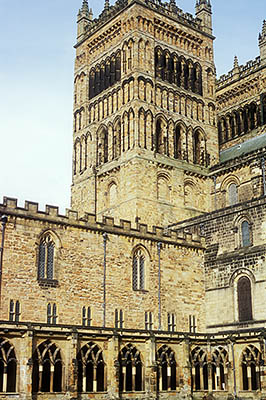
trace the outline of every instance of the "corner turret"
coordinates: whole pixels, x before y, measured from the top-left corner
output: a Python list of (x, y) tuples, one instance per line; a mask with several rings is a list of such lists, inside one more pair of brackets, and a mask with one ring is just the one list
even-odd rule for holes
[(210, 0), (196, 0), (195, 12), (197, 17), (202, 20), (201, 26), (202, 24), (202, 30), (208, 34), (212, 34), (212, 12)]
[(260, 54), (261, 64), (264, 65), (266, 64), (266, 21), (264, 20), (263, 22), (262, 31), (259, 35), (259, 42)]
[(88, 0), (83, 0), (81, 9), (79, 11), (77, 17), (77, 41), (81, 40), (86, 30), (86, 27), (89, 25), (93, 18), (92, 10), (88, 8)]

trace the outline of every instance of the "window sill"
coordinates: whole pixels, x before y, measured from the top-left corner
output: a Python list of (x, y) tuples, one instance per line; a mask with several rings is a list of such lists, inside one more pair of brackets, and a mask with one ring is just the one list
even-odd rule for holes
[(48, 287), (58, 287), (59, 285), (58, 280), (50, 279), (38, 279), (38, 282), (40, 286), (45, 288)]

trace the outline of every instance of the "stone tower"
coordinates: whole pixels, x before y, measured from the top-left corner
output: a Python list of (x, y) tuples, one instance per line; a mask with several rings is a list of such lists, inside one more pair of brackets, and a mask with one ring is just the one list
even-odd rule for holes
[(84, 0), (78, 15), (78, 34), (76, 48), (74, 92), (74, 139), (73, 164), (72, 207), (83, 213), (87, 212), (111, 216), (151, 224), (166, 225), (211, 210), (210, 196), (211, 182), (208, 177), (208, 167), (218, 162), (218, 146), (216, 126), (215, 95), (215, 68), (213, 58), (213, 40), (210, 1), (201, 0), (196, 2), (196, 17), (182, 11), (173, 0), (165, 4), (158, 0), (118, 0), (113, 7), (106, 0), (103, 11), (97, 19), (93, 19), (86, 0)]

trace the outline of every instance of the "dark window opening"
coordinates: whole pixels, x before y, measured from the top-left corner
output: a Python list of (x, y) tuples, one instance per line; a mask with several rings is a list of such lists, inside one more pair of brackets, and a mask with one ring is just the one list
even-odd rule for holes
[(135, 347), (128, 343), (121, 351), (119, 355), (120, 372), (119, 377), (119, 388), (121, 392), (142, 391), (142, 364), (139, 351)]
[[(101, 392), (105, 390), (105, 378), (104, 380), (105, 372), (105, 364), (104, 364), (102, 351), (99, 346), (92, 342), (90, 342), (82, 347), (77, 356), (78, 372), (78, 380), (77, 385), (79, 393), (86, 392), (95, 392), (93, 391)], [(94, 385), (94, 372), (96, 375), (96, 388)]]
[(252, 320), (252, 308), (251, 287), (251, 283), (249, 278), (245, 277), (241, 277), (238, 281), (237, 286), (238, 299), (238, 303), (239, 321), (247, 321)]

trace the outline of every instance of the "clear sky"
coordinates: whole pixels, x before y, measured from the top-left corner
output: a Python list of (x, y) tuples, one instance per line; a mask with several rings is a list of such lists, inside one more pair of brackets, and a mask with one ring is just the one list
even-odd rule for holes
[[(0, 131), (1, 135), (0, 170), (0, 203), (4, 195), (19, 198), (19, 205), (23, 206), (25, 200), (38, 201), (42, 210), (45, 204), (59, 205), (62, 214), (70, 204), (70, 196), (72, 153), (72, 105), (74, 45), (76, 34), (76, 14), (83, 0), (0, 0), (0, 52), (1, 56), (0, 69)], [(258, 35), (261, 30), (263, 19), (266, 19), (266, 7), (265, 0), (212, 0), (213, 12), (213, 24), (215, 39), (215, 58), (218, 77), (232, 68), (234, 55), (238, 56), (240, 65), (259, 55), (258, 42)], [(177, 0), (177, 5), (185, 11), (194, 14), (195, 0)], [(104, 0), (89, 0), (95, 16), (102, 10)]]

